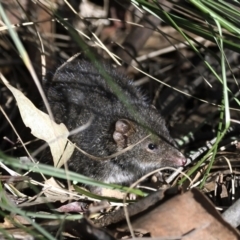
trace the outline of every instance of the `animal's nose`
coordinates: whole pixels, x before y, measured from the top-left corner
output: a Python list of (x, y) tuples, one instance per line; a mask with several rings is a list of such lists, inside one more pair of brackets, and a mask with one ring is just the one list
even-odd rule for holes
[(184, 166), (187, 162), (187, 160), (184, 155), (180, 152), (177, 154), (178, 155), (173, 157), (173, 161), (174, 161), (176, 166)]

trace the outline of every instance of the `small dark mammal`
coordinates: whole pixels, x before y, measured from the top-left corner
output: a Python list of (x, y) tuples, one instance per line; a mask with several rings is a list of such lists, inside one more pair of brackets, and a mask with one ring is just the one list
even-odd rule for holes
[[(45, 83), (45, 91), (55, 118), (56, 123), (63, 122), (70, 131), (88, 122), (91, 116), (94, 116), (93, 121), (89, 127), (83, 131), (70, 137), (71, 141), (75, 143), (83, 150), (89, 154), (99, 157), (106, 157), (122, 150), (129, 146), (140, 142), (130, 150), (110, 159), (100, 160), (93, 159), (75, 150), (69, 161), (69, 169), (92, 178), (109, 183), (114, 183), (128, 185), (132, 183), (148, 172), (164, 166), (183, 166), (187, 160), (184, 157), (174, 146), (174, 141), (170, 136), (164, 121), (156, 109), (144, 100), (144, 96), (135, 88), (127, 78), (114, 70), (112, 66), (103, 62), (98, 64), (99, 68), (86, 59), (76, 56), (62, 65), (56, 72), (52, 80)], [(127, 102), (131, 106), (131, 110), (120, 100), (114, 86), (100, 74), (99, 69), (104, 70), (109, 76), (111, 81), (117, 84), (117, 90), (123, 93)], [(88, 187), (92, 191), (98, 192), (97, 187)], [(143, 140), (147, 135), (151, 135)]]

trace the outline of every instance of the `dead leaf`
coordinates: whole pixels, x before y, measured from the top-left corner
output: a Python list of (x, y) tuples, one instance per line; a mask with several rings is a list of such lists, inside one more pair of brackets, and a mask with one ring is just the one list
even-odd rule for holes
[(124, 198), (126, 194), (125, 193), (120, 191), (121, 190), (112, 189), (102, 188), (101, 193), (102, 196), (109, 197), (113, 197), (118, 199), (122, 199)]
[(223, 219), (212, 204), (201, 192), (196, 189), (192, 189), (192, 190), (184, 194), (172, 198), (163, 204), (151, 208), (153, 209), (147, 211), (141, 216), (135, 216), (135, 219), (131, 222), (133, 229), (143, 229), (151, 234), (151, 237), (175, 237), (184, 238), (184, 240), (188, 240), (192, 239), (197, 240), (207, 239), (210, 240), (217, 239), (221, 240), (229, 239), (233, 240), (240, 239), (238, 232), (227, 223)]
[(67, 128), (63, 123), (57, 124), (45, 113), (36, 108), (32, 102), (20, 91), (12, 86), (5, 80), (3, 76), (1, 76), (3, 82), (7, 88), (11, 91), (15, 98), (17, 102), (20, 113), (23, 121), (25, 125), (31, 129), (31, 133), (36, 137), (47, 142), (50, 147), (51, 153), (53, 157), (54, 165), (59, 168), (69, 159), (72, 154), (74, 150), (74, 145), (68, 141), (68, 137), (69, 133)]
[(45, 185), (43, 189), (44, 193), (44, 195), (51, 198), (52, 197), (58, 197), (60, 202), (62, 197), (63, 198), (65, 202), (65, 200), (68, 195), (65, 189), (52, 177), (51, 178), (45, 181)]

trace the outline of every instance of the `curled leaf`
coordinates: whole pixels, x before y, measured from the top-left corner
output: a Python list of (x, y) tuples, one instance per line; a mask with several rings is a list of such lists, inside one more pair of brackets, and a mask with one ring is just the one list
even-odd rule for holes
[(51, 153), (53, 157), (54, 166), (60, 167), (69, 159), (72, 154), (74, 149), (74, 145), (68, 141), (69, 131), (63, 123), (59, 124), (55, 123), (52, 119), (50, 119), (49, 115), (43, 112), (36, 108), (32, 102), (20, 91), (12, 86), (6, 81), (2, 75), (1, 75), (3, 82), (7, 88), (11, 91), (15, 98), (17, 102), (20, 113), (23, 121), (25, 125), (31, 129), (31, 133), (36, 137), (47, 142), (50, 147)]

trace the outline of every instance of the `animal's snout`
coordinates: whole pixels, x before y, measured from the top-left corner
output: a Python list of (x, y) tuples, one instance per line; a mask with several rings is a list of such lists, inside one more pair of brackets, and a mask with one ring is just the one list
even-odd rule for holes
[(182, 167), (187, 163), (187, 160), (184, 155), (180, 152), (178, 152), (177, 155), (173, 156), (172, 157), (172, 161), (173, 161), (175, 166)]

